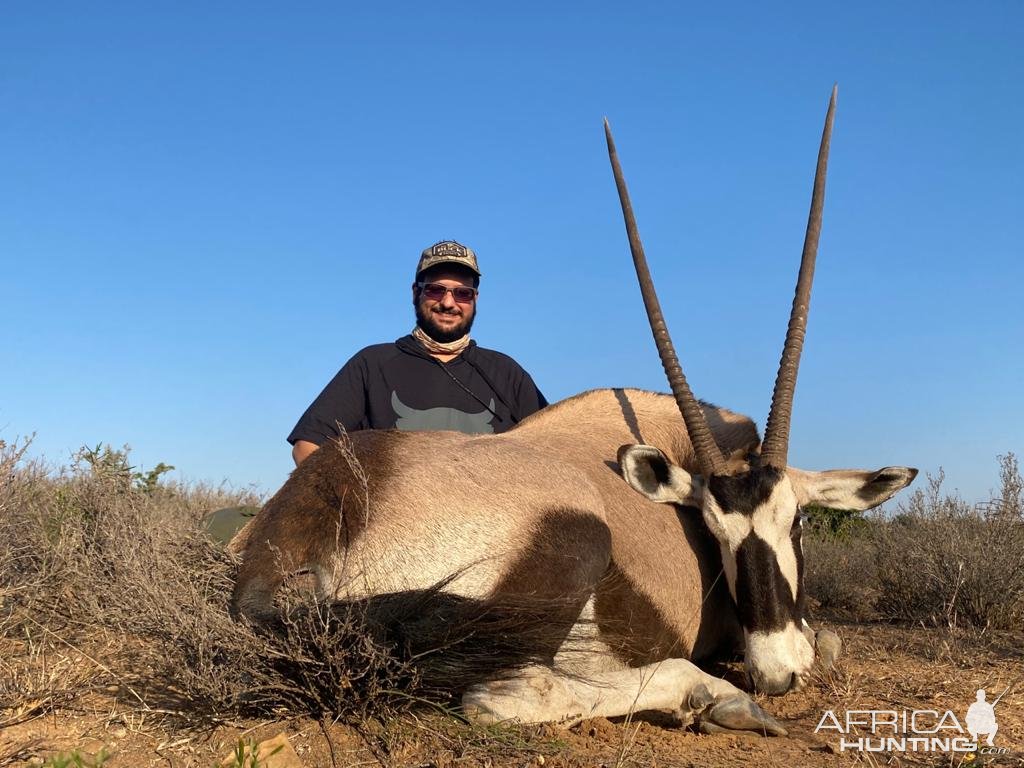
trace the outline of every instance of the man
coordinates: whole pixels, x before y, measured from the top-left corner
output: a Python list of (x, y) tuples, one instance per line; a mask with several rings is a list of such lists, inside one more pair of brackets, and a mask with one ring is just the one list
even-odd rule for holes
[(288, 438), (296, 466), (322, 445), (346, 432), (363, 429), (452, 430), (474, 433), (501, 433), (548, 404), (530, 376), (509, 356), (477, 346), (469, 335), (477, 310), (480, 274), (475, 252), (454, 241), (442, 241), (422, 251), (411, 292), (417, 323), (412, 333), (393, 342), (366, 347), (349, 360), (303, 414)]

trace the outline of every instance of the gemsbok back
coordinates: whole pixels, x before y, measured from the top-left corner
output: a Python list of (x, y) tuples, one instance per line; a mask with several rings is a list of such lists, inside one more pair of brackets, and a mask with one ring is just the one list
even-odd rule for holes
[[(470, 600), (513, 598), (550, 606), (551, 641), (535, 651), (542, 662), (494, 675), (463, 692), (466, 715), (484, 721), (561, 722), (666, 709), (687, 723), (698, 719), (703, 730), (746, 729), (781, 735), (786, 730), (737, 687), (698, 668), (693, 662), (743, 648), (750, 683), (759, 691), (777, 695), (804, 685), (815, 659), (814, 636), (805, 623), (800, 508), (810, 504), (862, 511), (880, 504), (914, 480), (915, 469), (805, 471), (787, 466), (790, 418), (821, 225), (827, 161), (836, 97), (834, 88), (825, 121), (797, 287), (763, 442), (752, 419), (695, 399), (675, 355), (650, 276), (610, 130), (605, 122), (607, 144), (643, 299), (673, 396), (629, 389), (592, 390), (545, 408), (505, 434), (478, 436), (449, 432), (366, 431), (352, 434), (347, 451), (326, 446), (308, 457), (231, 544), (242, 557), (232, 601), (235, 612), (254, 621), (274, 615), (274, 595), (291, 571), (313, 571), (324, 599), (358, 599), (444, 585), (445, 592)], [(353, 452), (367, 477), (360, 477), (350, 458)]]

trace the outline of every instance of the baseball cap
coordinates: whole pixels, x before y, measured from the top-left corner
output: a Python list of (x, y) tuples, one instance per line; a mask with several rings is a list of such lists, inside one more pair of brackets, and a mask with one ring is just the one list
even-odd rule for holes
[(479, 277), (482, 276), (479, 270), (476, 254), (473, 250), (453, 240), (443, 240), (423, 250), (416, 271), (417, 278), (425, 270), (440, 264), (448, 263), (461, 265), (469, 269)]

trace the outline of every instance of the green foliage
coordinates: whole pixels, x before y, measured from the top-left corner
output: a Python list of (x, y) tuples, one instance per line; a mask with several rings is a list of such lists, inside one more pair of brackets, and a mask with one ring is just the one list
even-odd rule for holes
[(133, 489), (150, 495), (160, 488), (160, 476), (176, 468), (161, 461), (152, 469), (146, 472), (136, 471), (136, 467), (129, 464), (130, 447), (126, 445), (121, 449), (114, 449), (108, 444), (98, 444), (93, 448), (84, 445), (74, 456), (75, 465), (77, 470), (93, 477), (110, 481), (121, 486), (126, 490)]
[(154, 468), (144, 473), (140, 472), (133, 473), (136, 489), (148, 494), (150, 494), (157, 490), (159, 486), (159, 479), (161, 475), (175, 469), (174, 465), (168, 465), (160, 461)]
[(129, 463), (130, 448), (114, 449), (108, 444), (100, 443), (93, 447), (83, 446), (74, 454), (70, 481), (57, 482), (52, 488), (52, 507), (45, 519), (44, 526), (47, 541), (54, 545), (68, 531), (85, 522), (89, 531), (96, 525), (114, 498), (134, 503), (145, 497), (154, 497), (160, 493), (166, 494), (168, 489), (161, 485), (160, 477), (175, 467), (160, 462), (154, 469), (144, 472)]
[(50, 758), (39, 766), (39, 768), (101, 768), (109, 760), (109, 756), (104, 748), (98, 754), (90, 758), (76, 749), (69, 753), (61, 753)]
[[(240, 738), (235, 747), (233, 756), (235, 761), (230, 765), (230, 768), (260, 768), (266, 764), (262, 762), (265, 758), (260, 755), (260, 745), (251, 740)], [(268, 758), (276, 754), (283, 749), (283, 745), (279, 745), (264, 757)]]
[(835, 539), (844, 539), (861, 530), (867, 524), (862, 512), (854, 510), (844, 510), (832, 508), (815, 506), (809, 506), (802, 509), (806, 523), (815, 535)]

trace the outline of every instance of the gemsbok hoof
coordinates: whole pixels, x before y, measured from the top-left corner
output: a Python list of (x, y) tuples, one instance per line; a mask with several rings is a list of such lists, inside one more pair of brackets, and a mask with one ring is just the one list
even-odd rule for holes
[(828, 670), (832, 669), (841, 652), (842, 642), (838, 634), (830, 630), (824, 629), (818, 631), (815, 636), (815, 646), (818, 662), (822, 670)]
[(788, 732), (779, 721), (765, 711), (746, 695), (740, 694), (720, 699), (701, 715), (699, 721), (699, 729), (702, 733), (711, 734), (740, 730), (751, 731), (765, 735), (786, 736)]

